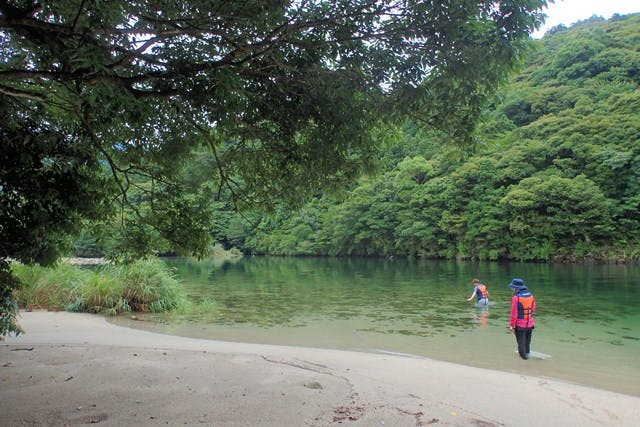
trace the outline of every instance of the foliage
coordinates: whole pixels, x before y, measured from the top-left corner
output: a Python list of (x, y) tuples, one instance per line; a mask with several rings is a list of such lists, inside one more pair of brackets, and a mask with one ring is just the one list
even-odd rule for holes
[(93, 273), (88, 270), (66, 264), (61, 264), (54, 267), (30, 266), (22, 264), (14, 264), (15, 275), (19, 278), (21, 285), (15, 292), (20, 307), (30, 310), (35, 309), (46, 309), (54, 311), (64, 310), (76, 300), (73, 290), (80, 284), (90, 280)]
[(10, 257), (25, 262), (53, 263), (59, 253), (68, 249), (69, 242), (66, 236), (80, 230), (80, 218), (95, 219), (110, 210), (102, 200), (103, 194), (111, 189), (95, 157), (95, 150), (91, 146), (75, 141), (73, 137), (65, 134), (46, 122), (46, 118), (36, 114), (22, 119), (7, 97), (0, 95), (0, 113), (4, 117), (0, 124), (0, 197), (0, 258)]
[[(330, 255), (397, 256), (437, 258), (510, 259), (540, 261), (588, 259), (637, 259), (640, 230), (640, 56), (637, 40), (640, 34), (640, 14), (609, 20), (591, 19), (571, 28), (555, 31), (536, 42), (535, 49), (521, 74), (515, 75), (486, 112), (476, 134), (478, 143), (473, 151), (446, 145), (446, 134), (418, 129), (414, 122), (407, 123), (398, 142), (380, 157), (385, 170), (378, 178), (363, 178), (338, 200), (326, 196), (314, 198), (300, 213), (285, 211), (263, 219), (242, 242), (244, 251), (288, 255)], [(306, 223), (310, 230), (301, 234), (297, 224)], [(312, 248), (311, 252), (296, 249), (301, 247)]]
[(185, 302), (185, 296), (179, 284), (167, 267), (160, 259), (149, 259), (144, 261), (139, 261), (127, 266), (110, 267), (116, 271), (110, 272), (121, 281), (123, 287), (122, 296), (132, 310), (144, 312), (148, 311), (155, 312), (167, 311), (178, 307)]
[[(444, 130), (451, 138), (466, 141), (486, 99), (523, 55), (526, 36), (539, 25), (545, 0), (500, 2), (452, 0), (448, 2), (361, 1), (241, 2), (189, 0), (159, 4), (154, 1), (65, 2), (0, 1), (0, 108), (12, 119), (1, 127), (3, 157), (0, 188), (3, 204), (1, 256), (25, 262), (50, 262), (66, 249), (64, 236), (77, 232), (83, 219), (104, 219), (118, 254), (128, 252), (131, 260), (159, 247), (203, 256), (211, 245), (209, 232), (214, 216), (210, 201), (226, 192), (235, 206), (272, 205), (283, 200), (304, 201), (311, 192), (343, 184), (371, 165), (389, 121), (411, 112), (417, 119)], [(25, 219), (14, 232), (11, 228), (21, 217)], [(29, 179), (23, 184), (16, 182), (21, 175)]]
[[(540, 25), (545, 0), (482, 1), (290, 1), (284, 2), (205, 0), (163, 2), (140, 0), (30, 2), (13, 0), (0, 1), (0, 114), (7, 119), (0, 122), (0, 259), (48, 265), (70, 249), (70, 240), (91, 222), (93, 237), (112, 259), (128, 262), (159, 250), (205, 256), (212, 245), (212, 234), (227, 218), (216, 224), (215, 200), (240, 208), (256, 206), (267, 209), (285, 201), (300, 205), (320, 189), (339, 188), (371, 167), (388, 130), (410, 113), (418, 120), (440, 130), (459, 143), (467, 143), (485, 101), (523, 56), (528, 35)], [(295, 232), (300, 240), (314, 234), (301, 225)], [(294, 250), (311, 251), (305, 244)]]
[(13, 276), (10, 265), (5, 261), (0, 259), (0, 337), (11, 334), (18, 335), (23, 331), (16, 322), (16, 318), (18, 313), (18, 306), (13, 294), (14, 290), (18, 288), (20, 284), (19, 280)]
[(51, 310), (62, 310), (109, 314), (113, 315), (123, 312), (135, 311), (142, 312), (160, 312), (180, 309), (187, 303), (184, 291), (167, 266), (159, 259), (146, 259), (124, 266), (107, 265), (95, 270), (64, 264), (60, 264), (54, 267), (29, 266), (20, 264), (15, 264), (15, 274), (23, 284), (16, 291), (16, 298), (21, 307), (28, 309), (43, 308)]

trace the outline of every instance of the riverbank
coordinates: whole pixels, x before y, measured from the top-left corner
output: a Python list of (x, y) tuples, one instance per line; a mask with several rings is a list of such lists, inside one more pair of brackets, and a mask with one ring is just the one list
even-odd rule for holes
[(0, 344), (0, 425), (75, 425), (97, 423), (104, 425), (190, 425), (197, 424), (278, 426), (381, 425), (393, 426), (450, 425), (532, 425), (605, 425), (634, 426), (640, 414), (640, 398), (547, 379), (452, 364), (429, 359), (331, 350), (210, 341), (163, 335), (116, 326), (95, 315), (60, 312), (22, 312), (19, 320), (26, 333), (18, 337), (10, 337)]

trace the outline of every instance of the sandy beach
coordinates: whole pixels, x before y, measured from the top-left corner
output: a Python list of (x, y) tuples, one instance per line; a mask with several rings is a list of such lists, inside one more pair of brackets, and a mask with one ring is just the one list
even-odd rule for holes
[(235, 426), (429, 426), (635, 426), (640, 418), (640, 398), (549, 379), (459, 365), (423, 358), (319, 349), (212, 341), (157, 334), (113, 325), (101, 317), (87, 314), (41, 312), (22, 312), (19, 321), (26, 333), (0, 341), (0, 426), (74, 425), (95, 424), (114, 426), (197, 425)]

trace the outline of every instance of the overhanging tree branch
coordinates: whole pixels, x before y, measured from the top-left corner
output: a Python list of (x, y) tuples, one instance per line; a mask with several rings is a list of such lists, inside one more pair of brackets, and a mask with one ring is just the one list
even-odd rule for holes
[(7, 95), (16, 97), (21, 98), (25, 98), (32, 99), (40, 101), (45, 101), (46, 97), (40, 93), (32, 91), (18, 89), (9, 87), (0, 84), (0, 93)]
[[(112, 185), (125, 195), (142, 181), (149, 179), (159, 183), (168, 159), (177, 161), (205, 138), (211, 146), (212, 166), (219, 177), (218, 198), (227, 190), (237, 200), (299, 199), (314, 186), (320, 187), (352, 177), (376, 152), (371, 130), (379, 122), (389, 126), (411, 113), (419, 117), (448, 119), (431, 124), (448, 127), (448, 134), (464, 142), (485, 97), (495, 88), (487, 83), (500, 81), (520, 59), (525, 38), (540, 20), (539, 9), (547, 3), (543, 0), (514, 0), (509, 2), (453, 0), (444, 3), (427, 0), (355, 1), (306, 0), (291, 2), (185, 0), (160, 3), (150, 0), (99, 2), (83, 1), (34, 3), (0, 0), (0, 34), (4, 56), (0, 60), (0, 102), (19, 98), (26, 100), (13, 109), (16, 121), (33, 117), (33, 133), (50, 129), (61, 135), (74, 135), (81, 128), (93, 145), (92, 160), (110, 168)], [(216, 143), (209, 138), (212, 131), (235, 138)], [(179, 176), (166, 176), (166, 188), (177, 188)], [(452, 74), (457, 79), (449, 83), (435, 78)], [(466, 91), (481, 86), (481, 92)], [(119, 155), (128, 163), (119, 165)], [(149, 190), (143, 185), (134, 192)]]

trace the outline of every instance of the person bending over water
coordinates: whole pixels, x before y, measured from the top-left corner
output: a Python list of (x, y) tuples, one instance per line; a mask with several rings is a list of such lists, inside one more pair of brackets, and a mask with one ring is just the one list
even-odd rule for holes
[(486, 285), (482, 283), (478, 278), (474, 278), (471, 285), (474, 285), (474, 289), (471, 295), (466, 301), (471, 301), (475, 296), (477, 299), (477, 305), (489, 305), (489, 295), (488, 290)]

